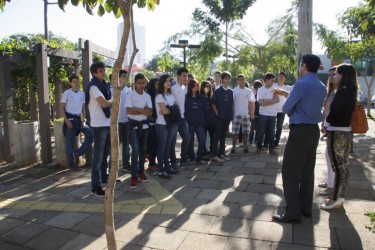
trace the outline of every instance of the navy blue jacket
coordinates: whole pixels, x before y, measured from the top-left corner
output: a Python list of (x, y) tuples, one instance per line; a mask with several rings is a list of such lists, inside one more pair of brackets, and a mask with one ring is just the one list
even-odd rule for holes
[(197, 94), (197, 96), (195, 97), (190, 97), (186, 96), (185, 101), (185, 113), (184, 113), (186, 121), (187, 121), (188, 125), (195, 126), (205, 126), (204, 107), (204, 98), (201, 94)]
[(233, 94), (233, 90), (229, 88), (226, 91), (222, 86), (215, 90), (213, 96), (211, 100), (211, 104), (217, 105), (216, 106), (218, 113), (218, 119), (223, 120), (232, 120), (233, 118), (233, 107), (234, 103)]

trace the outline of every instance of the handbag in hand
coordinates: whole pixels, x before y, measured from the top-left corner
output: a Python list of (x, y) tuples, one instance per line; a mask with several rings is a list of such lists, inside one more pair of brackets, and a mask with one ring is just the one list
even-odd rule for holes
[(351, 121), (351, 125), (352, 133), (366, 133), (368, 130), (368, 124), (366, 114), (363, 105), (359, 104), (357, 100), (356, 103), (355, 108), (352, 114)]

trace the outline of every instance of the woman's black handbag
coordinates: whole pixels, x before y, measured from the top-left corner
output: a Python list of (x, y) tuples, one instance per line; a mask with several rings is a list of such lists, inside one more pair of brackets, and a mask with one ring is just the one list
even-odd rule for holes
[(176, 104), (172, 105), (166, 105), (170, 112), (170, 114), (166, 115), (164, 115), (164, 118), (167, 124), (176, 123), (180, 122), (182, 118), (181, 119), (181, 114), (179, 106)]

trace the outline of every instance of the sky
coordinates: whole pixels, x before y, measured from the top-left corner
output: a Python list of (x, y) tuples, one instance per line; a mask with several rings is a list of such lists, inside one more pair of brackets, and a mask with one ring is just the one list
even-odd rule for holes
[[(48, 28), (55, 34), (63, 36), (74, 42), (78, 42), (79, 38), (89, 39), (96, 44), (115, 51), (117, 47), (117, 27), (122, 18), (117, 19), (110, 13), (106, 13), (103, 17), (91, 16), (80, 6), (76, 7), (69, 4), (63, 12), (57, 5), (50, 4), (48, 8)], [(192, 13), (196, 7), (204, 8), (200, 0), (161, 0), (159, 6), (153, 11), (135, 8), (134, 13), (135, 22), (146, 27), (146, 57), (148, 61), (165, 46), (164, 42), (172, 35), (183, 30), (190, 29)], [(0, 39), (16, 33), (44, 33), (44, 7), (43, 0), (12, 0), (0, 14)], [(267, 38), (265, 31), (271, 21), (285, 15), (287, 9), (291, 7), (292, 0), (257, 0), (248, 10), (242, 22), (247, 27), (247, 31), (253, 36), (258, 44), (266, 43)], [(338, 30), (337, 19), (337, 14), (343, 12), (346, 8), (359, 5), (360, 0), (313, 0), (313, 22), (321, 23), (334, 30)], [(313, 53), (322, 54), (324, 50), (316, 39), (313, 39)], [(195, 41), (189, 41), (191, 45)], [(55, 2), (54, 0), (48, 2)]]

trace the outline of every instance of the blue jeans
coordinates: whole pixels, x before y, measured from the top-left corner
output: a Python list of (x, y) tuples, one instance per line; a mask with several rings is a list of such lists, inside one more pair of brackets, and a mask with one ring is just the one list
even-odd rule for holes
[(120, 142), (122, 145), (122, 156), (123, 168), (127, 168), (129, 164), (130, 155), (129, 152), (129, 131), (128, 124), (126, 123), (119, 123), (119, 138)]
[[(216, 118), (215, 121), (215, 131), (213, 145), (212, 144), (213, 151), (213, 155), (216, 156), (224, 155), (225, 153), (225, 144), (226, 134), (229, 128), (229, 127), (231, 120), (223, 120)], [(218, 144), (220, 141), (220, 145), (218, 149)]]
[[(189, 143), (190, 141), (190, 135), (187, 122), (186, 121), (184, 117), (178, 124), (178, 131), (182, 139), (181, 148), (181, 158), (180, 163), (185, 163), (187, 160)], [(175, 150), (176, 146), (177, 133), (176, 133), (173, 138), (170, 152), (171, 163), (173, 164), (177, 163)]]
[(65, 139), (66, 153), (67, 163), (70, 168), (74, 167), (74, 165), (73, 152), (74, 152), (76, 156), (80, 156), (85, 154), (87, 150), (91, 147), (93, 140), (93, 133), (91, 129), (86, 125), (80, 131), (82, 134), (83, 132), (85, 136), (85, 140), (77, 150), (73, 151), (76, 134), (76, 130), (67, 128), (66, 131)]
[(169, 154), (172, 143), (173, 138), (176, 136), (177, 130), (177, 126), (179, 126), (174, 124), (164, 125), (156, 124), (155, 127), (157, 135), (158, 146), (157, 153), (158, 167), (158, 171), (161, 172), (167, 171), (171, 169), (171, 167), (169, 163), (169, 159), (170, 155)]
[(257, 131), (256, 135), (257, 137), (257, 148), (262, 148), (263, 138), (267, 138), (269, 146), (270, 149), (275, 147), (274, 146), (275, 129), (276, 117), (277, 116), (270, 116), (260, 115), (259, 117)]
[(142, 133), (139, 133), (138, 129), (133, 128), (129, 127), (130, 137), (130, 144), (132, 149), (131, 156), (131, 177), (134, 178), (138, 178), (138, 173), (140, 173), (144, 172), (145, 154), (147, 143), (149, 130), (148, 129), (143, 129)]
[(277, 146), (279, 145), (280, 137), (281, 139), (282, 128), (284, 121), (285, 117), (285, 113), (279, 112), (277, 114), (276, 128), (275, 141), (275, 146)]
[(101, 189), (100, 182), (100, 178), (102, 183), (108, 182), (107, 181), (109, 173), (109, 166), (108, 162), (109, 158), (111, 145), (110, 144), (110, 127), (93, 127), (94, 142), (93, 155), (91, 174), (92, 189)]
[[(190, 126), (189, 124), (189, 132), (191, 136), (190, 142), (189, 145), (189, 154), (190, 160), (196, 159), (195, 160), (198, 162), (202, 160), (203, 158), (203, 154), (205, 147), (206, 140), (206, 136), (204, 126)], [(198, 140), (198, 144), (197, 155), (195, 159), (194, 148), (194, 133), (196, 134)]]

